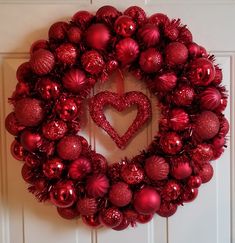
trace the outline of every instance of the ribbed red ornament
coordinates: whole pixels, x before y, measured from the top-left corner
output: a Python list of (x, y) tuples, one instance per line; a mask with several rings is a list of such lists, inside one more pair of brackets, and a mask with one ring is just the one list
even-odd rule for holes
[(158, 44), (160, 40), (160, 33), (159, 28), (151, 24), (147, 24), (140, 28), (138, 32), (138, 36), (142, 43), (147, 47), (152, 47)]
[(128, 15), (129, 16), (140, 26), (141, 26), (147, 21), (147, 17), (145, 11), (141, 8), (137, 6), (132, 6), (128, 8), (124, 11), (124, 15)]
[(78, 56), (78, 52), (76, 46), (70, 43), (63, 43), (55, 50), (55, 54), (57, 61), (65, 65), (72, 65), (76, 63), (76, 60)]
[(73, 161), (69, 164), (68, 172), (68, 176), (72, 179), (76, 180), (80, 180), (84, 178), (86, 175), (90, 173), (92, 169), (91, 166), (91, 161), (88, 159), (84, 157), (81, 157)]
[(177, 77), (175, 73), (173, 72), (168, 72), (160, 75), (157, 75), (154, 79), (154, 84), (157, 91), (163, 92), (167, 92), (173, 89), (176, 85), (177, 81)]
[(176, 109), (172, 109), (170, 113), (169, 118), (170, 127), (175, 131), (181, 131), (185, 129), (186, 129), (189, 124), (189, 117), (188, 113), (186, 113), (183, 109), (179, 108), (174, 108)]
[(45, 176), (49, 179), (58, 179), (60, 178), (62, 173), (65, 168), (65, 166), (61, 159), (57, 158), (52, 158), (48, 160), (43, 164), (43, 172)]
[(93, 215), (97, 212), (98, 208), (97, 202), (95, 198), (81, 198), (83, 199), (79, 199), (77, 203), (77, 208), (78, 212), (82, 215), (88, 216), (92, 216)]
[(57, 22), (51, 25), (50, 29), (49, 27), (49, 31), (48, 33), (49, 39), (57, 40), (61, 40), (65, 39), (67, 31), (69, 27), (69, 24), (65, 22), (64, 22), (60, 21), (62, 22)]
[(133, 35), (136, 30), (136, 25), (135, 23), (130, 16), (125, 15), (121, 15), (123, 16), (118, 17), (114, 24), (114, 29), (117, 34), (122, 36), (125, 37), (129, 37)]
[(76, 12), (73, 16), (72, 19), (72, 20), (78, 27), (82, 29), (82, 30), (88, 26), (94, 17), (94, 15), (87, 11), (84, 10)]
[(200, 97), (200, 103), (201, 109), (208, 110), (214, 110), (220, 105), (221, 97), (222, 99), (221, 94), (218, 89), (217, 89), (213, 87), (208, 87), (208, 88), (201, 92)]
[(192, 173), (192, 168), (190, 164), (190, 160), (185, 156), (180, 156), (176, 158), (173, 158), (171, 161), (171, 175), (175, 178), (179, 180), (185, 179), (185, 178), (189, 177)]
[(103, 6), (97, 10), (96, 15), (97, 20), (105, 23), (111, 26), (113, 25), (115, 21), (121, 14), (115, 7), (108, 5), (104, 5), (106, 6)]
[(75, 44), (81, 43), (80, 42), (82, 37), (82, 33), (81, 29), (75, 26), (73, 26), (68, 30), (67, 34), (69, 41)]

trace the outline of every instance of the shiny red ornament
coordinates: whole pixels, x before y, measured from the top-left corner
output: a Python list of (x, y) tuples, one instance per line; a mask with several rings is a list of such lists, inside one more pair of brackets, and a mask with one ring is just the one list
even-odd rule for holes
[(28, 130), (24, 130), (21, 134), (20, 139), (20, 141), (24, 149), (31, 152), (37, 150), (42, 144), (42, 138), (40, 134), (39, 133), (35, 133)]
[(105, 174), (107, 172), (108, 166), (106, 158), (102, 155), (97, 153), (92, 156), (92, 172), (95, 174)]
[(61, 40), (65, 39), (66, 35), (69, 25), (68, 23), (64, 22), (60, 21), (62, 22), (57, 22), (51, 25), (51, 27), (49, 29), (48, 33), (49, 39), (57, 40)]
[(43, 108), (43, 104), (40, 100), (32, 98), (23, 98), (18, 101), (17, 102), (15, 106), (15, 114), (16, 118), (21, 125), (26, 126), (36, 126), (40, 124), (43, 121), (45, 113)]
[(198, 164), (202, 164), (209, 161), (213, 158), (213, 150), (211, 145), (206, 143), (202, 143), (204, 144), (198, 144), (196, 148), (192, 150), (192, 152), (191, 156), (192, 160), (198, 163)]
[(210, 163), (206, 162), (208, 163), (204, 163), (200, 169), (199, 168), (198, 175), (201, 177), (202, 183), (206, 183), (210, 181), (212, 179), (214, 172), (213, 168)]
[(5, 127), (9, 133), (15, 136), (22, 130), (25, 128), (24, 126), (20, 125), (18, 121), (14, 112), (10, 112), (12, 113), (9, 113), (5, 120)]
[(110, 32), (106, 25), (99, 23), (98, 23), (90, 26), (87, 30), (85, 36), (87, 44), (90, 47), (99, 50), (104, 50), (107, 46), (110, 40)]
[(180, 65), (185, 64), (188, 58), (188, 51), (187, 47), (183, 44), (179, 42), (172, 42), (166, 46), (165, 53), (165, 59), (166, 63), (170, 66)]
[(97, 20), (105, 23), (111, 26), (120, 15), (121, 14), (116, 8), (112, 6), (106, 5), (107, 6), (103, 6), (97, 10), (96, 15)]
[(143, 169), (140, 165), (132, 163), (131, 163), (123, 166), (121, 170), (121, 176), (124, 181), (128, 184), (133, 185), (138, 184), (143, 181), (144, 177), (144, 173)]
[(141, 26), (147, 21), (147, 17), (145, 11), (141, 8), (137, 6), (132, 6), (128, 8), (124, 11), (124, 15), (128, 15), (129, 16), (140, 26)]
[(201, 92), (200, 97), (200, 103), (201, 109), (208, 110), (212, 110), (212, 111), (216, 109), (220, 104), (221, 98), (221, 94), (218, 89), (217, 89), (213, 87), (208, 87), (208, 88)]
[(163, 188), (161, 192), (161, 195), (162, 199), (169, 202), (170, 201), (176, 200), (180, 195), (181, 193), (181, 187), (180, 185), (177, 181), (173, 180), (169, 180)]
[(198, 194), (198, 188), (188, 188), (183, 192), (182, 196), (183, 202), (184, 202), (188, 203), (194, 201)]
[(20, 82), (18, 83), (17, 84), (15, 90), (12, 96), (12, 98), (17, 98), (21, 96), (21, 97), (28, 96), (30, 92), (30, 85), (28, 83), (24, 82)]
[(62, 174), (65, 168), (65, 166), (61, 159), (55, 157), (48, 160), (43, 164), (43, 172), (45, 176), (49, 179), (57, 179), (61, 178), (61, 174)]
[(57, 211), (60, 216), (65, 219), (70, 220), (75, 218), (79, 216), (79, 214), (76, 208), (77, 207), (72, 206), (71, 207), (63, 208), (57, 207)]
[(42, 132), (44, 137), (50, 140), (57, 140), (63, 138), (66, 133), (68, 130), (67, 126), (65, 122), (61, 120), (50, 120), (50, 121), (44, 124), (42, 128)]
[(160, 140), (160, 144), (162, 149), (165, 153), (173, 155), (179, 153), (181, 150), (183, 146), (181, 137), (178, 134), (174, 132), (170, 132), (166, 134), (164, 135), (166, 136), (161, 136)]
[(36, 41), (31, 45), (30, 50), (30, 55), (31, 55), (36, 51), (40, 49), (48, 49), (49, 45), (49, 42), (46, 40), (38, 40)]
[(201, 186), (202, 182), (201, 177), (196, 175), (195, 176), (191, 176), (188, 178), (187, 185), (191, 188), (199, 188)]
[(125, 229), (129, 226), (130, 223), (125, 215), (123, 215), (123, 218), (121, 223), (117, 226), (112, 228), (112, 229), (117, 231), (121, 231)]
[(25, 160), (25, 164), (28, 164), (26, 165), (32, 168), (38, 168), (42, 163), (43, 162), (41, 158), (40, 158), (36, 155), (32, 153), (30, 153), (26, 155), (24, 159)]
[(129, 184), (127, 184), (123, 182), (118, 182), (114, 184), (110, 187), (109, 194), (109, 199), (112, 204), (118, 207), (122, 207), (127, 205), (131, 202), (132, 198), (132, 192), (128, 185)]
[(155, 26), (150, 24), (147, 24), (140, 28), (138, 32), (138, 37), (143, 44), (147, 47), (153, 47), (157, 45), (160, 41), (160, 32), (158, 28), (158, 27)]
[(75, 64), (76, 61), (78, 56), (78, 52), (76, 46), (70, 43), (63, 43), (55, 50), (55, 54), (57, 61), (65, 65), (71, 65)]
[(222, 80), (223, 80), (223, 76), (222, 69), (217, 66), (215, 66), (215, 77), (213, 81), (211, 82), (215, 85), (217, 85), (221, 84)]
[(11, 153), (13, 157), (17, 160), (22, 161), (25, 159), (26, 153), (25, 149), (23, 147), (18, 141), (14, 140), (11, 145)]
[(96, 228), (100, 226), (101, 225), (98, 215), (84, 216), (86, 215), (82, 216), (82, 220), (84, 224), (88, 225), (89, 227)]
[(193, 88), (187, 85), (182, 85), (175, 90), (173, 94), (173, 101), (176, 105), (181, 106), (187, 106), (191, 105), (193, 101), (195, 96), (195, 92)]
[(197, 58), (190, 63), (187, 76), (193, 85), (200, 86), (207, 86), (214, 80), (215, 76), (215, 68), (213, 64), (209, 59), (205, 58)]
[(179, 156), (181, 157), (173, 158), (171, 161), (171, 175), (176, 179), (181, 180), (185, 179), (191, 175), (192, 173), (192, 168), (190, 164), (190, 160), (185, 156)]
[(20, 82), (26, 82), (30, 76), (32, 72), (31, 67), (29, 62), (25, 62), (21, 64), (17, 69), (16, 73), (16, 77), (19, 83)]
[(215, 110), (215, 112), (221, 113), (222, 112), (226, 109), (228, 102), (228, 98), (226, 97), (222, 97), (220, 100), (220, 104), (219, 105)]
[(83, 90), (87, 82), (87, 78), (85, 72), (80, 69), (74, 68), (66, 72), (63, 78), (62, 77), (62, 82), (65, 88), (71, 92), (76, 94)]
[(228, 134), (229, 130), (229, 126), (230, 128), (228, 120), (224, 117), (223, 117), (220, 122), (220, 126), (219, 135), (224, 136), (224, 137)]
[(153, 218), (154, 214), (138, 214), (137, 221), (139, 223), (144, 224), (150, 222)]
[(169, 124), (171, 128), (175, 131), (181, 131), (187, 128), (189, 124), (189, 117), (188, 113), (186, 113), (183, 109), (179, 108), (174, 108), (176, 109), (172, 109), (169, 116)]
[(152, 15), (151, 15), (148, 20), (148, 23), (150, 23), (155, 25), (159, 27), (163, 27), (169, 24), (170, 22), (169, 17), (168, 19), (167, 15), (160, 13), (156, 13)]
[(188, 44), (187, 47), (188, 48), (189, 56), (193, 58), (199, 57), (201, 55), (201, 51), (200, 46), (193, 42), (193, 43)]
[(46, 77), (44, 77), (39, 79), (36, 85), (36, 89), (37, 91), (44, 100), (54, 100), (58, 98), (60, 94), (61, 88), (60, 84), (54, 81), (50, 78)]
[(215, 138), (214, 136), (212, 143), (213, 147), (217, 149), (218, 148), (220, 148), (224, 146), (225, 144), (225, 138), (221, 136), (216, 136)]
[(55, 64), (55, 60), (54, 56), (50, 51), (43, 49), (39, 49), (32, 54), (29, 62), (30, 64), (30, 66), (34, 73), (38, 74), (39, 75), (43, 75), (47, 74), (53, 70)]
[(154, 48), (150, 48), (146, 50), (142, 52), (141, 51), (139, 62), (140, 67), (143, 71), (147, 73), (151, 73), (159, 71), (162, 65), (163, 61), (163, 60), (162, 56), (160, 52)]
[(83, 199), (79, 199), (77, 203), (77, 208), (78, 212), (82, 215), (88, 216), (92, 216), (93, 215), (97, 212), (98, 208), (97, 202), (95, 198), (81, 198)]
[(144, 168), (147, 175), (151, 180), (156, 181), (160, 180), (167, 179), (169, 173), (169, 169), (170, 169), (169, 165), (164, 158), (156, 155), (154, 155), (150, 157), (145, 161), (145, 166)]
[(75, 26), (73, 26), (70, 28), (69, 29), (67, 33), (68, 38), (71, 43), (77, 44), (81, 42), (82, 34), (82, 33), (81, 29)]
[(116, 51), (117, 59), (123, 64), (121, 65), (126, 65), (131, 63), (135, 60), (137, 59), (139, 52), (139, 46), (137, 42), (134, 39), (130, 38), (124, 38), (117, 43), (116, 47)]
[(109, 187), (109, 183), (108, 179), (105, 175), (99, 174), (95, 174), (97, 175), (93, 175), (88, 178), (86, 184), (86, 190), (88, 194), (89, 195), (96, 198), (97, 197), (103, 197), (108, 191)]
[(22, 167), (21, 172), (22, 177), (24, 181), (30, 184), (33, 184), (35, 180), (35, 175), (32, 167), (30, 167), (26, 164), (25, 163)]
[(57, 145), (57, 152), (60, 158), (67, 160), (74, 160), (79, 158), (82, 148), (81, 140), (80, 140), (79, 136), (75, 135), (67, 135), (62, 138)]
[(195, 125), (194, 130), (195, 136), (199, 137), (199, 139), (206, 140), (210, 139), (217, 135), (219, 131), (220, 125), (219, 119), (218, 118), (216, 114), (210, 111), (204, 111), (200, 114), (199, 114), (195, 122)]
[(175, 87), (177, 83), (177, 77), (175, 73), (173, 72), (169, 72), (159, 75), (157, 74), (155, 78), (154, 79), (154, 85), (157, 91), (163, 92), (167, 92), (173, 90)]
[(114, 24), (114, 29), (117, 34), (122, 36), (125, 37), (129, 37), (133, 35), (136, 30), (136, 25), (132, 18), (126, 15), (121, 15), (123, 16), (118, 17)]
[(152, 214), (156, 212), (160, 208), (161, 198), (157, 191), (154, 188), (150, 187), (144, 187), (135, 193), (134, 198), (134, 203), (133, 201), (134, 207), (138, 213), (143, 214)]
[(88, 73), (92, 74), (96, 74), (96, 75), (100, 73), (104, 68), (105, 64), (104, 60), (101, 54), (100, 54), (96, 51), (95, 50), (91, 50), (84, 53), (81, 58), (81, 62), (84, 68)]
[(160, 207), (160, 208), (156, 213), (162, 217), (169, 217), (175, 214), (177, 210), (178, 207), (177, 204), (171, 203), (173, 202), (166, 201), (162, 201)]
[(116, 226), (120, 225), (123, 219), (123, 215), (121, 211), (119, 209), (115, 207), (110, 207), (112, 208), (108, 208), (101, 211), (99, 215), (100, 222), (104, 225), (111, 228), (118, 227)]
[(68, 172), (68, 176), (72, 179), (76, 180), (80, 180), (84, 178), (85, 176), (91, 172), (91, 161), (88, 159), (84, 157), (81, 157), (71, 162), (69, 166)]
[(94, 17), (90, 12), (82, 10), (77, 12), (73, 15), (72, 20), (76, 25), (82, 29), (83, 29), (88, 26)]
[(58, 207), (65, 208), (70, 207), (76, 202), (77, 198), (76, 190), (75, 190), (73, 182), (68, 180), (69, 181), (62, 181), (58, 182), (54, 185), (52, 187), (50, 191), (50, 200), (54, 205)]

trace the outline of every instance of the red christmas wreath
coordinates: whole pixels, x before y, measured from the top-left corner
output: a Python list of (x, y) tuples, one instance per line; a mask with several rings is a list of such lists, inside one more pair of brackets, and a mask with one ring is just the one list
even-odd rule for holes
[[(101, 224), (116, 230), (122, 230), (137, 223), (145, 223), (151, 220), (154, 213), (164, 217), (169, 217), (175, 213), (178, 206), (195, 199), (201, 184), (209, 181), (213, 175), (213, 169), (210, 162), (220, 157), (224, 149), (229, 126), (228, 122), (222, 113), (227, 103), (226, 89), (222, 85), (222, 71), (214, 62), (214, 57), (209, 55), (204, 48), (193, 42), (192, 33), (177, 19), (170, 20), (165, 14), (157, 13), (147, 18), (144, 10), (136, 6), (130, 7), (122, 13), (112, 6), (103, 6), (94, 15), (86, 11), (78, 11), (69, 22), (56, 22), (49, 28), (49, 40), (39, 40), (32, 45), (30, 51), (30, 60), (20, 65), (17, 71), (18, 84), (10, 100), (15, 110), (6, 117), (6, 128), (15, 138), (11, 150), (14, 157), (19, 160), (23, 160), (22, 177), (30, 185), (28, 189), (41, 201), (49, 200), (56, 206), (59, 214), (68, 220), (80, 216), (87, 225), (95, 227)], [(151, 93), (158, 99), (161, 112), (159, 131), (149, 146), (133, 158), (126, 158), (119, 162), (108, 165), (105, 157), (91, 148), (85, 138), (79, 136), (80, 126), (83, 114), (81, 106), (97, 82), (105, 82), (113, 72), (120, 72), (124, 70), (130, 72), (139, 80), (144, 83)], [(92, 97), (89, 106), (90, 114), (95, 123), (107, 132), (119, 148), (123, 149), (139, 128), (151, 118), (151, 105), (149, 99), (141, 92), (134, 91), (122, 94), (105, 91)], [(136, 118), (125, 134), (121, 138), (104, 117), (103, 107), (110, 104), (119, 111), (136, 104), (138, 111)]]

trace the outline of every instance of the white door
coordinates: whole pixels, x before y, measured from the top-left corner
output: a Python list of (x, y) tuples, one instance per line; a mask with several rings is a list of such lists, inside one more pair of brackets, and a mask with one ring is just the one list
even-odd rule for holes
[[(212, 181), (202, 186), (198, 197), (194, 202), (181, 207), (173, 217), (165, 219), (156, 215), (151, 223), (143, 225), (120, 232), (103, 229), (99, 230), (91, 230), (87, 228), (80, 222), (64, 220), (58, 216), (54, 207), (48, 204), (40, 204), (26, 190), (26, 185), (21, 178), (20, 172), (22, 164), (11, 157), (9, 150), (10, 144), (13, 139), (4, 129), (4, 119), (11, 109), (7, 101), (13, 90), (16, 82), (15, 73), (17, 66), (28, 58), (28, 51), (31, 43), (38, 39), (43, 39), (47, 37), (47, 31), (51, 23), (61, 20), (68, 20), (77, 10), (89, 10), (94, 11), (102, 5), (113, 5), (122, 10), (131, 5), (138, 5), (144, 8), (148, 14), (159, 12), (165, 13), (172, 18), (181, 18), (183, 23), (188, 25), (194, 36), (195, 41), (201, 44), (216, 55), (217, 62), (223, 68), (225, 84), (230, 93), (229, 104), (225, 114), (230, 120), (231, 127), (230, 134), (234, 135), (235, 71), (235, 33), (234, 29), (235, 17), (235, 0), (123, 0), (112, 0), (108, 1), (102, 0), (0, 0), (0, 57), (1, 65), (0, 74), (1, 120), (0, 203), (0, 243), (7, 243), (121, 243), (133, 242), (140, 243), (228, 243), (235, 242), (234, 221), (235, 217), (232, 213), (232, 207), (234, 203), (234, 156), (235, 146), (234, 136), (230, 136), (227, 149), (219, 161), (213, 162), (215, 175)], [(85, 135), (91, 134), (91, 143), (100, 152), (107, 155), (109, 159), (113, 161), (124, 156), (115, 151), (116, 147), (111, 145), (107, 146), (110, 138), (104, 134), (90, 122)], [(150, 127), (139, 134), (125, 153), (128, 157), (137, 151), (132, 149), (145, 146), (152, 134)], [(114, 118), (119, 116), (115, 113), (110, 111), (110, 116)], [(129, 82), (134, 86), (136, 81)], [(103, 142), (98, 142), (101, 137)]]

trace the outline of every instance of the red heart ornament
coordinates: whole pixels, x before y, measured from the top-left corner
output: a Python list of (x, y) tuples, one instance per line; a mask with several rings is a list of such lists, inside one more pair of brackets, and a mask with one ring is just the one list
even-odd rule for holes
[[(100, 127), (107, 132), (107, 133), (113, 140), (120, 149), (125, 149), (125, 148), (129, 142), (138, 131), (152, 116), (151, 103), (147, 96), (140, 92), (134, 91), (126, 93), (122, 95), (108, 91), (104, 91), (97, 94), (92, 98), (90, 102), (89, 107), (90, 114), (94, 122)], [(110, 105), (118, 111), (121, 112), (130, 107), (136, 105), (137, 107), (137, 113), (136, 117), (131, 125), (127, 130), (123, 136), (119, 136), (115, 130), (107, 120), (104, 111), (104, 107)]]

